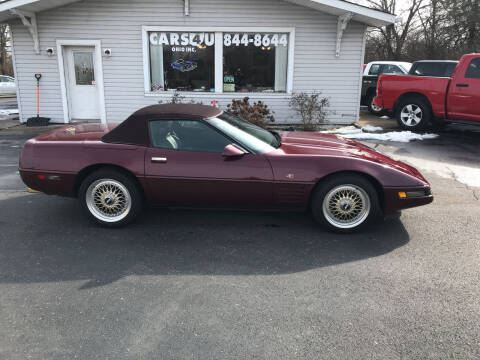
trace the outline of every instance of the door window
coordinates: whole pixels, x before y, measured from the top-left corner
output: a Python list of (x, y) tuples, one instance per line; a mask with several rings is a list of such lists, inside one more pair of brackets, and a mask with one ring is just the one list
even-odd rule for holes
[(384, 74), (402, 74), (404, 73), (398, 66), (389, 64), (387, 65), (385, 65), (382, 72)]
[(381, 65), (379, 64), (374, 64), (372, 65), (371, 66), (369, 71), (369, 75), (378, 75), (380, 73), (380, 69)]
[(73, 54), (75, 74), (76, 81), (76, 85), (95, 85), (95, 78), (94, 69), (93, 54), (92, 52), (82, 51), (74, 51)]
[(480, 58), (477, 58), (472, 60), (468, 68), (467, 69), (465, 76), (467, 78), (473, 78), (480, 79)]
[(232, 143), (232, 141), (201, 121), (189, 120), (155, 120), (149, 122), (151, 142), (153, 147), (175, 150), (206, 152), (221, 153), (228, 144)]

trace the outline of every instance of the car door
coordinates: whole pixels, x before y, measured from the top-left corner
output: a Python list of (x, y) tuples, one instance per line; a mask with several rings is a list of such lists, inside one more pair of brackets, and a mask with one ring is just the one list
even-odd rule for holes
[(172, 206), (219, 207), (229, 208), (234, 207), (247, 208), (270, 207), (273, 201), (273, 174), (270, 164), (262, 154), (247, 153), (240, 157), (234, 158), (226, 158), (221, 155), (226, 146), (234, 142), (223, 134), (201, 120), (151, 120), (149, 124), (151, 146), (146, 150), (145, 167), (146, 179), (151, 202), (159, 205)]
[(376, 88), (378, 77), (380, 73), (382, 66), (381, 64), (371, 64), (366, 75), (363, 76), (362, 85), (362, 90), (363, 104), (365, 105), (369, 105), (365, 102), (369, 100), (368, 99), (371, 89)]
[(449, 118), (459, 120), (467, 120), (480, 122), (480, 57), (476, 57), (470, 61), (466, 61), (464, 65), (456, 70), (449, 88), (447, 99), (447, 112)]

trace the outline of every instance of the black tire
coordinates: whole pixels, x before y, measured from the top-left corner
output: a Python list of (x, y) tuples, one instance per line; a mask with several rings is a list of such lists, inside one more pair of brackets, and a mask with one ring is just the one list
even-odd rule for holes
[(424, 100), (415, 98), (408, 98), (401, 102), (396, 110), (396, 114), (395, 115), (397, 122), (402, 129), (413, 131), (419, 131), (425, 129), (430, 123), (432, 119), (432, 112), (430, 107)]
[(368, 96), (367, 101), (368, 111), (372, 114), (379, 117), (383, 116), (385, 114), (385, 110), (383, 108), (377, 107), (378, 106), (374, 105), (373, 100), (374, 99), (376, 95), (375, 91)]
[[(94, 172), (84, 179), (79, 189), (79, 199), (84, 210), (93, 221), (105, 227), (112, 228), (125, 226), (131, 222), (140, 214), (143, 209), (143, 195), (136, 182), (132, 177), (117, 170), (106, 168)], [(114, 209), (112, 214), (119, 213), (119, 216), (107, 215), (105, 211), (112, 211)], [(100, 200), (94, 201), (95, 198)]]
[[(369, 180), (362, 176), (354, 174), (340, 174), (331, 177), (320, 183), (313, 193), (311, 201), (311, 209), (314, 219), (323, 227), (330, 231), (341, 233), (349, 233), (357, 231), (367, 226), (379, 218), (382, 213), (381, 207), (379, 203), (379, 197), (376, 190)], [(337, 211), (351, 211), (347, 208), (341, 208), (348, 199), (342, 198), (336, 200), (335, 194), (347, 190), (353, 193), (362, 194), (365, 200), (359, 197), (366, 210), (368, 204), (368, 212), (364, 213), (362, 212), (348, 224), (335, 224), (340, 222), (332, 213), (328, 208), (328, 204), (332, 204), (332, 206), (338, 205)], [(346, 216), (355, 215), (355, 211), (349, 215), (342, 214)], [(350, 204), (351, 205), (359, 204), (358, 203)]]

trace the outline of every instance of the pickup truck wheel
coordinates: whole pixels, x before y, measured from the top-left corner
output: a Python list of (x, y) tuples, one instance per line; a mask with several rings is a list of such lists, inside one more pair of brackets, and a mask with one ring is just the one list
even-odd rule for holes
[(431, 111), (428, 105), (423, 101), (419, 99), (407, 99), (401, 103), (396, 112), (396, 118), (398, 123), (403, 129), (416, 131), (424, 129), (430, 122), (431, 118)]
[(373, 93), (371, 94), (370, 94), (367, 101), (368, 107), (369, 112), (374, 115), (379, 117), (384, 115), (385, 114), (385, 110), (381, 107), (378, 106), (374, 104), (373, 100), (377, 94)]
[(131, 222), (141, 211), (143, 207), (143, 199), (140, 191), (134, 181), (128, 176), (118, 171), (107, 169), (103, 169), (93, 173), (86, 178), (82, 183), (79, 190), (79, 197), (82, 207), (92, 220), (101, 225), (110, 228), (123, 226)]

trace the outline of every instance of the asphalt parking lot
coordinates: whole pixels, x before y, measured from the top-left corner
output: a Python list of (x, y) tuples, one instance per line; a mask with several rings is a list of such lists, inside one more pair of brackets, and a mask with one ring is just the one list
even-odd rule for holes
[(436, 139), (421, 142), (369, 144), (386, 153), (416, 165), (432, 184), (435, 200), (431, 205), (404, 211), (400, 219), (390, 219), (356, 235), (335, 235), (318, 228), (307, 214), (239, 212), (149, 210), (140, 221), (125, 229), (107, 230), (95, 226), (84, 217), (76, 200), (28, 193), (17, 175), (18, 155), (24, 142), (32, 135), (16, 131), (0, 132), (0, 359), (349, 359), (480, 359), (480, 164), (480, 132), (447, 127)]

